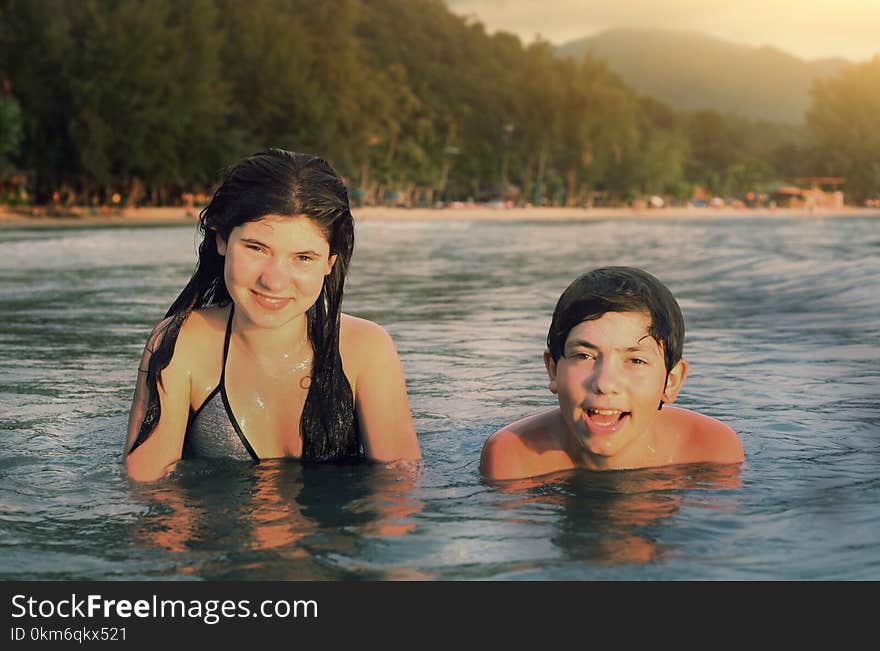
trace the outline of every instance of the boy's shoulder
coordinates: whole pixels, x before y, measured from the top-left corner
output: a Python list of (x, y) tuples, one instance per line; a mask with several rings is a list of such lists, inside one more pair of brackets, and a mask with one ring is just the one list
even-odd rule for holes
[(480, 474), (487, 478), (496, 480), (517, 479), (542, 475), (573, 468), (574, 464), (570, 456), (565, 450), (563, 446), (565, 426), (558, 407), (546, 412), (521, 419), (503, 427), (492, 434), (483, 445), (480, 464)]
[(679, 433), (678, 452), (680, 456), (679, 463), (737, 463), (745, 460), (742, 444), (737, 434), (731, 427), (712, 417), (679, 407), (664, 405), (663, 410), (666, 420), (665, 429)]

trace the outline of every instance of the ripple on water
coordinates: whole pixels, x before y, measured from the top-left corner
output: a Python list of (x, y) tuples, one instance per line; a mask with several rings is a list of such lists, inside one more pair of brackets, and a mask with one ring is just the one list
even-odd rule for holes
[[(844, 219), (660, 220), (539, 223), (358, 222), (356, 250), (346, 288), (346, 310), (385, 325), (400, 351), (424, 460), (420, 470), (406, 474), (369, 465), (318, 469), (291, 463), (242, 464), (187, 461), (155, 486), (137, 486), (122, 478), (119, 465), (136, 365), (146, 338), (192, 272), (196, 242), (192, 227), (30, 232), (7, 231), (0, 245), (0, 367), (0, 545), (0, 577), (7, 579), (406, 579), (880, 579), (877, 463), (880, 459), (877, 352), (880, 348), (880, 305), (876, 301), (880, 264), (875, 221)], [(553, 406), (541, 357), (551, 314), (559, 293), (582, 271), (604, 264), (639, 265), (663, 279), (681, 301), (687, 325), (685, 354), (692, 368), (678, 403), (727, 421), (742, 436), (747, 458), (741, 469), (694, 467), (625, 473), (568, 473), (523, 483), (489, 483), (478, 478), (479, 451), (487, 436), (504, 423)], [(687, 264), (669, 264), (671, 250)]]

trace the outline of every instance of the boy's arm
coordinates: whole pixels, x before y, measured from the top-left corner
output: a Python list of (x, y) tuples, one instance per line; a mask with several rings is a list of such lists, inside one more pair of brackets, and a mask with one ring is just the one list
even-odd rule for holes
[(522, 445), (517, 434), (503, 427), (491, 435), (483, 445), (480, 462), (480, 474), (488, 479), (498, 480), (522, 478), (530, 475), (522, 459)]
[(488, 438), (483, 447), (480, 465), (480, 473), (486, 478), (496, 480), (521, 479), (545, 475), (559, 471), (572, 469), (574, 464), (561, 442), (564, 427), (558, 407), (549, 411), (526, 417), (502, 427)]
[(716, 463), (739, 463), (744, 461), (744, 453), (741, 441), (733, 429), (720, 421), (709, 418), (713, 422), (705, 428), (703, 435), (707, 442), (709, 460)]
[(669, 406), (664, 406), (663, 411), (669, 410), (670, 414), (681, 424), (675, 427), (687, 432), (682, 451), (683, 462), (738, 463), (744, 461), (744, 454), (741, 442), (735, 431), (729, 426), (714, 418), (684, 408)]

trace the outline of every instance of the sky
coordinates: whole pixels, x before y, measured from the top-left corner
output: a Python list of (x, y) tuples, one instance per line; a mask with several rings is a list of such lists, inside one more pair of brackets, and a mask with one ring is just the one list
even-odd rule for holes
[(532, 42), (537, 34), (556, 45), (618, 27), (644, 27), (695, 30), (736, 43), (755, 46), (769, 45), (804, 59), (842, 57), (854, 62), (867, 60), (880, 53), (880, 0), (444, 0), (455, 14), (476, 17), (492, 33), (499, 30), (515, 33), (526, 43)]

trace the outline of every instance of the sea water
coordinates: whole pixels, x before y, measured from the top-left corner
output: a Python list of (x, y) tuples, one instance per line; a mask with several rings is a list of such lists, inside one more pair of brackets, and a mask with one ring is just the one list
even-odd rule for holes
[[(336, 467), (305, 467), (294, 461), (241, 462), (183, 461), (169, 478), (148, 486), (127, 481), (120, 464), (137, 364), (144, 342), (193, 271), (198, 237), (192, 226), (4, 231), (0, 249), (0, 574), (3, 580), (210, 579), (279, 580), (420, 579), (603, 580), (880, 579), (880, 301), (880, 221), (851, 217), (658, 219), (635, 220), (359, 222), (343, 310), (380, 323), (390, 332), (400, 353), (424, 460), (418, 469), (397, 469), (367, 464)], [(677, 403), (720, 419), (740, 433), (747, 461), (741, 466), (699, 465), (609, 473), (569, 472), (521, 482), (487, 483), (477, 473), (481, 446), (488, 435), (507, 422), (554, 406), (541, 358), (554, 301), (573, 278), (592, 267), (610, 264), (640, 266), (660, 277), (678, 298), (685, 315), (690, 375)]]

